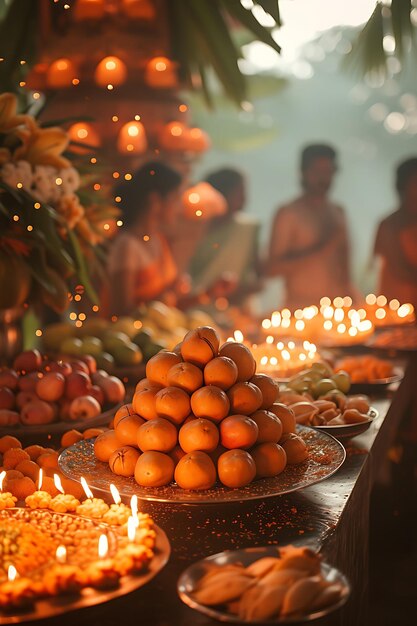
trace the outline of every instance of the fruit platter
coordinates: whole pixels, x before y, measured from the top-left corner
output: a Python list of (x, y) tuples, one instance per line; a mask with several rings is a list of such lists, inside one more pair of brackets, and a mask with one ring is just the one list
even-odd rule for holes
[(250, 350), (243, 344), (232, 341), (221, 344), (216, 330), (211, 327), (200, 327), (188, 333), (174, 351), (161, 351), (149, 360), (146, 366), (146, 378), (138, 382), (132, 403), (123, 405), (115, 414), (113, 428), (101, 434), (92, 442), (80, 441), (63, 452), (59, 460), (62, 471), (80, 481), (82, 471), (88, 471), (92, 486), (105, 491), (110, 483), (115, 481), (122, 494), (160, 501), (195, 502), (210, 502), (261, 498), (298, 489), (323, 479), (336, 471), (343, 462), (345, 453), (339, 443), (324, 433), (318, 433), (305, 426), (297, 426), (293, 410), (280, 402), (278, 384), (269, 376), (256, 373), (256, 362)]
[(94, 357), (85, 355), (79, 359), (72, 358), (50, 359), (35, 349), (23, 352), (16, 357), (11, 368), (0, 369), (0, 435), (12, 432), (38, 434), (61, 433), (71, 427), (91, 427), (109, 423), (115, 411), (125, 397), (125, 387), (122, 381), (116, 377), (109, 375), (103, 370), (97, 370), (97, 364)]
[(347, 580), (337, 569), (322, 561), (319, 555), (307, 546), (286, 545), (281, 547), (273, 546), (227, 551), (214, 555), (193, 564), (183, 572), (178, 581), (177, 588), (181, 600), (190, 607), (219, 621), (236, 623), (285, 624), (305, 622), (320, 618), (338, 609), (347, 601), (350, 591), (350, 586)]

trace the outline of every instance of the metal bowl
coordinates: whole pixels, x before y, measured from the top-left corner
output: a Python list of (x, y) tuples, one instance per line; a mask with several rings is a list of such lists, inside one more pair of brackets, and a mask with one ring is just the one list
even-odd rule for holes
[(364, 433), (371, 425), (375, 419), (379, 416), (379, 412), (375, 408), (371, 407), (368, 412), (369, 417), (368, 421), (348, 424), (336, 425), (321, 425), (313, 426), (313, 428), (321, 432), (325, 432), (331, 435), (337, 439), (349, 439)]
[[(264, 547), (250, 548), (234, 551), (225, 551), (198, 561), (186, 569), (181, 575), (177, 583), (177, 591), (181, 600), (191, 608), (222, 622), (235, 623), (242, 623), (241, 619), (236, 615), (224, 611), (220, 609), (199, 604), (193, 597), (192, 593), (199, 581), (207, 572), (213, 564), (221, 566), (234, 563), (241, 563), (246, 566), (263, 557), (277, 557), (278, 546), (268, 546)], [(304, 624), (329, 614), (343, 606), (349, 597), (350, 591), (350, 584), (344, 575), (336, 568), (326, 563), (321, 563), (322, 576), (329, 582), (338, 582), (343, 586), (344, 590), (340, 599), (337, 603), (315, 612), (301, 616), (280, 618), (275, 620), (258, 622), (254, 621), (243, 622), (243, 623), (282, 624)]]

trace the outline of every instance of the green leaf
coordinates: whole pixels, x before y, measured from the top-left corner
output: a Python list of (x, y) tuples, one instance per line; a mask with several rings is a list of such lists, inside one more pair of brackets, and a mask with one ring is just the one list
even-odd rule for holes
[(255, 4), (260, 5), (264, 10), (266, 12), (272, 16), (278, 27), (282, 26), (282, 23), (280, 13), (279, 4), (278, 0), (255, 0)]
[(393, 34), (396, 46), (395, 53), (398, 58), (402, 60), (404, 55), (405, 45), (407, 38), (410, 38), (412, 34), (413, 28), (411, 21), (411, 12), (412, 8), (411, 0), (391, 0), (391, 19)]
[(0, 88), (4, 91), (16, 91), (18, 81), (17, 75), (21, 75), (22, 67), (19, 60), (29, 61), (34, 57), (36, 39), (34, 35), (38, 30), (37, 24), (38, 20), (40, 3), (26, 0), (12, 0), (6, 15), (0, 24), (0, 57), (5, 58), (0, 64)]
[(244, 8), (239, 0), (225, 0), (225, 7), (230, 14), (236, 19), (246, 28), (256, 36), (258, 40), (269, 46), (280, 54), (281, 48), (277, 42), (273, 38), (269, 30), (260, 24), (250, 10)]
[(383, 45), (384, 30), (383, 23), (382, 4), (378, 2), (370, 18), (353, 43), (351, 52), (344, 58), (343, 65), (347, 68), (358, 69), (362, 75), (368, 72), (378, 72), (385, 71), (386, 65), (386, 57)]
[(74, 251), (76, 261), (77, 265), (77, 274), (80, 281), (84, 287), (88, 296), (93, 302), (98, 303), (98, 297), (96, 292), (90, 280), (90, 278), (84, 258), (77, 235), (73, 230), (68, 230), (68, 237)]

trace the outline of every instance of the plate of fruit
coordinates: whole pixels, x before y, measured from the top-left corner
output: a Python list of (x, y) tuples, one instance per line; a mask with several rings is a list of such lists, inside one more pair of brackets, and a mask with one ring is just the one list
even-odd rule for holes
[(368, 429), (378, 413), (371, 405), (368, 397), (364, 395), (347, 395), (351, 387), (350, 376), (345, 370), (333, 371), (329, 364), (324, 362), (318, 362), (293, 377), (286, 383), (286, 387), (280, 391), (279, 400), (293, 411), (297, 423), (311, 426), (318, 430), (329, 433), (338, 439), (349, 438), (360, 434)]
[(0, 370), (0, 435), (14, 433), (46, 434), (61, 433), (70, 428), (83, 428), (101, 425), (108, 423), (125, 397), (125, 386), (117, 377), (108, 375), (104, 370), (97, 370), (95, 358), (84, 354), (83, 359), (51, 360), (36, 350), (27, 350), (16, 356), (12, 367)]
[(226, 551), (201, 560), (187, 568), (181, 575), (177, 584), (177, 591), (182, 601), (193, 609), (222, 622), (262, 624), (288, 624), (309, 622), (323, 617), (341, 608), (349, 598), (350, 586), (345, 576), (337, 569), (322, 561), (320, 556), (307, 546), (298, 546), (288, 545), (283, 547), (273, 546), (250, 548), (234, 551)]
[(187, 333), (175, 352), (161, 351), (149, 360), (146, 367), (146, 378), (138, 382), (131, 404), (123, 405), (114, 416), (113, 429), (98, 436), (94, 442), (81, 441), (61, 453), (60, 466), (64, 472), (79, 481), (83, 473), (88, 473), (91, 486), (101, 491), (108, 491), (110, 483), (114, 483), (122, 495), (129, 497), (134, 494), (143, 499), (189, 503), (214, 502), (262, 498), (299, 489), (330, 476), (340, 467), (345, 457), (344, 448), (333, 438), (302, 425), (297, 428), (293, 411), (277, 401), (279, 390), (277, 383), (267, 375), (256, 374), (256, 363), (250, 350), (242, 343), (228, 342), (221, 345), (217, 332), (212, 327), (201, 327)]
[(366, 355), (349, 356), (339, 360), (336, 364), (335, 371), (337, 372), (341, 370), (349, 374), (351, 381), (350, 392), (370, 394), (380, 391), (384, 391), (391, 384), (400, 382), (405, 374), (401, 367), (396, 367), (391, 361), (377, 357), (371, 354), (364, 354)]

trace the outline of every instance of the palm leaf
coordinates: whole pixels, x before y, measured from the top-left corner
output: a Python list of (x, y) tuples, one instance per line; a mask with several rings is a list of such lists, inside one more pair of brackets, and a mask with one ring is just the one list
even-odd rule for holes
[(391, 0), (391, 19), (393, 34), (396, 46), (396, 54), (400, 60), (403, 58), (404, 54), (406, 40), (412, 36), (413, 28), (411, 21), (411, 13), (412, 7), (411, 0)]
[(278, 27), (282, 26), (282, 23), (280, 13), (279, 4), (278, 0), (255, 0), (255, 4), (260, 5), (264, 10), (266, 12), (272, 16)]
[(78, 238), (76, 234), (73, 230), (68, 230), (68, 237), (74, 252), (75, 257), (77, 266), (77, 275), (80, 281), (84, 287), (88, 296), (94, 303), (98, 303), (98, 297), (96, 292), (91, 282), (90, 278), (85, 261), (84, 257)]
[(281, 48), (273, 38), (269, 30), (260, 24), (250, 10), (244, 8), (239, 0), (223, 0), (225, 9), (246, 28), (255, 35), (258, 40), (264, 43), (280, 53)]
[(382, 3), (378, 2), (370, 18), (353, 43), (351, 52), (345, 57), (344, 62), (345, 67), (358, 70), (363, 74), (370, 72), (380, 72), (384, 70), (386, 65), (386, 58), (383, 46), (384, 29), (383, 24)]
[(16, 74), (21, 70), (20, 60), (30, 61), (35, 55), (35, 34), (37, 31), (37, 26), (39, 3), (25, 0), (14, 0), (10, 5), (6, 15), (0, 24), (0, 56), (5, 59), (0, 64), (0, 88), (5, 91), (10, 90), (15, 92), (17, 83)]

